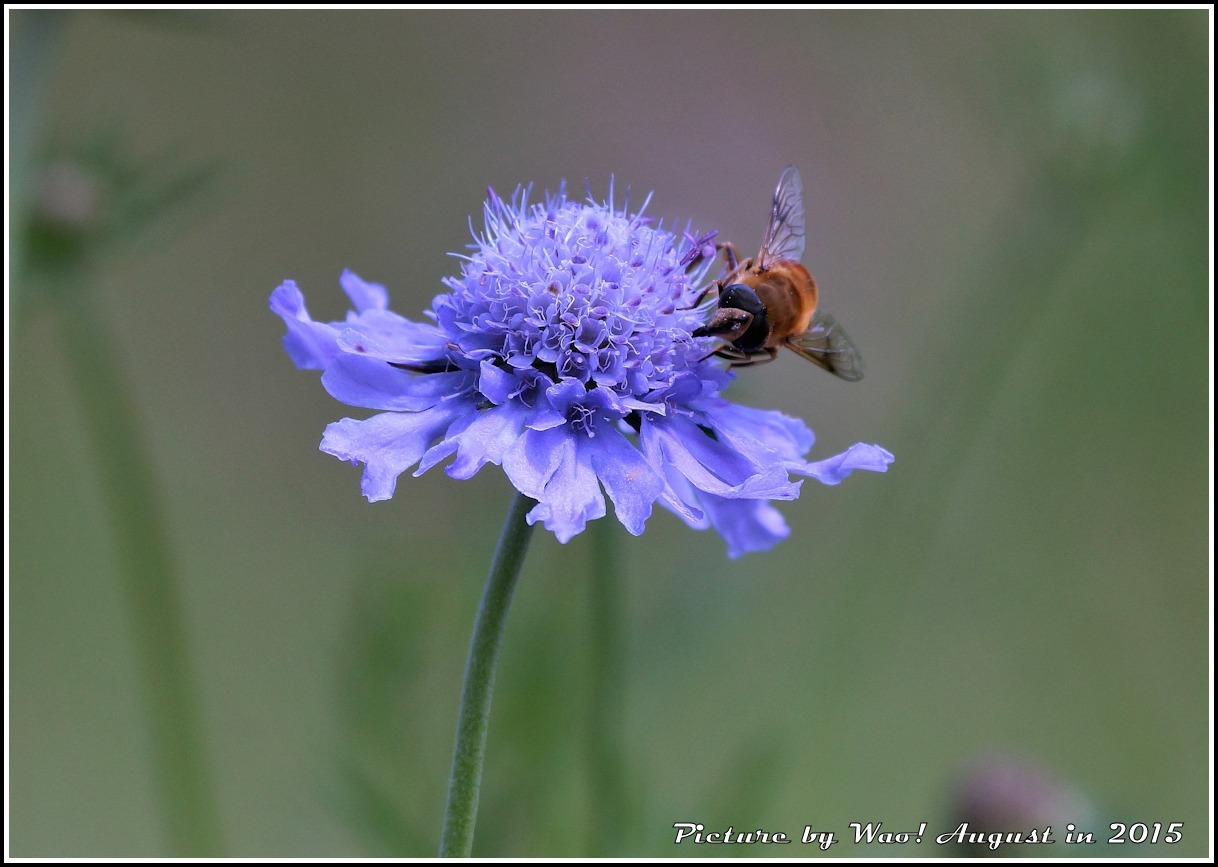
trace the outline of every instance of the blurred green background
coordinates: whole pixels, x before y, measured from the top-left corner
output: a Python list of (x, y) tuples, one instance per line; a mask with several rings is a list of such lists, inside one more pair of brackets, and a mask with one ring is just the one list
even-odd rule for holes
[[(171, 154), (183, 165), (223, 162), (203, 206), (173, 234), (91, 268), (85, 285), (114, 340), (152, 452), (173, 547), (226, 850), (240, 856), (433, 855), (438, 840), (463, 661), (478, 597), (511, 489), (494, 466), (470, 481), (403, 477), (395, 500), (370, 506), (359, 494), (359, 471), (316, 450), (325, 424), (349, 413), (285, 357), (266, 297), (283, 278), (297, 279), (318, 319), (339, 319), (346, 307), (336, 279), (344, 266), (389, 287), (395, 310), (416, 318), (455, 267), (488, 184), (505, 193), (521, 182), (657, 191), (649, 213), (718, 232), (749, 253), (760, 240), (774, 183), (786, 163), (801, 167), (809, 210), (806, 262), (867, 360), (867, 380), (848, 386), (793, 358), (742, 374), (729, 396), (803, 417), (818, 434), (815, 458), (867, 440), (897, 455), (887, 476), (863, 474), (781, 506), (793, 534), (773, 551), (727, 561), (722, 540), (658, 510), (640, 539), (622, 533), (620, 732), (626, 807), (606, 838), (595, 830), (599, 779), (588, 753), (592, 543), (586, 533), (565, 546), (536, 533), (509, 621), (492, 717), (476, 855), (817, 855), (815, 850), (672, 846), (674, 821), (800, 832), (805, 824), (847, 835), (850, 821), (882, 821), (886, 830), (952, 830), (952, 783), (977, 755), (996, 750), (1040, 765), (1094, 803), (1098, 840), (1111, 822), (1186, 823), (1175, 847), (1092, 847), (1084, 854), (1203, 855), (1209, 850), (1208, 329), (1208, 14), (1196, 12), (238, 12), (167, 15), (11, 13), (14, 65), (14, 188), (34, 190), (42, 153), (69, 153), (103, 130), (121, 138), (133, 164)], [(154, 856), (165, 853), (131, 622), (98, 471), (67, 376), (61, 318), (24, 290), (11, 327), (10, 848), (16, 856)], [(947, 855), (941, 848), (845, 845), (832, 855)]]

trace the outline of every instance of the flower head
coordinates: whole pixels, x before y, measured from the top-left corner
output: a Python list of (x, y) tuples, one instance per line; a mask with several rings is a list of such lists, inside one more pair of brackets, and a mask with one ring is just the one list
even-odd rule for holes
[(344, 322), (322, 323), (311, 320), (295, 282), (286, 280), (271, 296), (271, 307), (288, 325), (284, 348), (299, 367), (323, 370), (322, 383), (331, 395), (346, 404), (381, 411), (365, 420), (346, 418), (326, 427), (321, 450), (365, 466), (361, 489), (370, 502), (390, 498), (399, 474), (415, 466), (415, 476), (448, 459), (447, 474), (467, 479), (488, 463), (502, 466), (515, 488), (538, 502), (529, 514), (565, 542), (606, 513), (605, 493), (624, 527), (639, 535), (657, 500), (698, 530), (713, 526), (726, 539), (730, 556), (769, 548), (789, 532), (769, 500), (796, 498), (802, 474), (835, 485), (856, 469), (885, 470), (893, 457), (879, 446), (858, 444), (841, 455), (814, 463), (804, 461), (814, 435), (801, 421), (775, 412), (734, 405), (718, 395), (732, 378), (709, 354), (716, 344), (691, 334), (706, 318), (697, 306), (713, 256), (712, 235), (676, 235), (609, 203), (577, 203), (560, 192), (530, 205), (526, 188), (506, 202), (491, 191), (484, 209), (485, 228), (427, 314), (431, 323), (414, 322), (389, 311), (386, 289), (345, 271), (340, 281), (355, 308)]

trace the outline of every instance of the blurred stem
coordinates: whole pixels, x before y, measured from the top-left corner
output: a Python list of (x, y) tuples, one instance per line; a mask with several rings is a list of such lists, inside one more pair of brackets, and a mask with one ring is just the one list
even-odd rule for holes
[[(10, 253), (9, 274), (25, 274), (27, 250), (24, 242), (29, 218), (29, 191), (35, 163), (34, 150), (41, 137), (46, 89), (51, 76), (54, 51), (70, 12), (59, 10), (15, 10), (10, 13), (10, 90), (9, 157)], [(23, 291), (22, 280), (13, 280), (9, 286), (10, 321), (17, 322), (22, 313)]]
[(518, 492), (512, 502), (491, 566), (475, 622), (465, 671), (445, 818), (439, 856), (470, 858), (484, 759), (489, 716), (498, 657), (508, 610), (532, 530), (525, 517), (536, 501)]
[(592, 791), (593, 854), (602, 857), (612, 855), (621, 846), (625, 815), (625, 758), (620, 738), (622, 694), (621, 662), (622, 658), (619, 535), (617, 523), (606, 518), (591, 523), (590, 530), (592, 546), (591, 653), (588, 747), (593, 780)]
[(57, 307), (64, 332), (66, 361), (82, 407), (86, 431), (93, 444), (103, 496), (107, 503), (132, 619), (148, 707), (158, 799), (163, 807), (171, 856), (180, 857), (218, 857), (221, 853), (218, 813), (204, 755), (193, 674), (188, 657), (185, 622), (178, 587), (171, 565), (169, 537), (157, 493), (151, 458), (141, 435), (136, 407), (122, 374), (121, 365), (92, 302), (91, 293), (77, 280), (75, 286), (59, 287)]

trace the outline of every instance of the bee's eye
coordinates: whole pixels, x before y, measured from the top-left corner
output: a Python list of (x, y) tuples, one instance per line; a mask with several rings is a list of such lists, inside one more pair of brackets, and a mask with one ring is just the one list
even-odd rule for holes
[(721, 291), (718, 304), (720, 308), (733, 308), (747, 311), (757, 317), (766, 314), (766, 308), (754, 290), (745, 284), (730, 284)]

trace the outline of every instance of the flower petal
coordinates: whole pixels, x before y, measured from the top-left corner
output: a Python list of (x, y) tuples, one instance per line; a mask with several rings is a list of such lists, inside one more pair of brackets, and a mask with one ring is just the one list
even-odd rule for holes
[(708, 494), (702, 496), (702, 501), (714, 527), (726, 541), (730, 558), (735, 559), (750, 552), (767, 550), (788, 536), (790, 531), (783, 517), (767, 500), (727, 499)]
[(339, 338), (339, 348), (391, 362), (424, 363), (444, 359), (448, 343), (444, 335), (432, 326), (412, 321), (389, 311), (372, 310), (359, 314), (350, 314)]
[[(526, 516), (530, 524), (542, 521), (547, 529), (554, 533), (559, 542), (565, 543), (584, 530), (587, 522), (605, 516), (605, 501), (588, 455), (582, 454), (575, 437), (564, 431), (553, 431), (559, 434), (552, 453), (557, 457), (557, 465), (537, 499), (539, 503)], [(535, 438), (547, 436), (551, 431), (530, 431), (527, 435)]]
[(655, 501), (665, 489), (664, 481), (634, 445), (607, 421), (597, 425), (596, 436), (580, 441), (580, 448), (590, 453), (592, 466), (614, 505), (616, 516), (629, 532), (636, 536), (642, 533)]
[(471, 478), (486, 463), (501, 464), (506, 452), (520, 437), (528, 412), (525, 408), (513, 403), (478, 412), (471, 422), (455, 435), (451, 431), (445, 439), (456, 446), (457, 458), (446, 470), (448, 476), (459, 479)]
[(641, 444), (652, 466), (670, 464), (689, 480), (699, 490), (725, 497), (792, 499), (798, 495), (798, 484), (790, 481), (786, 468), (781, 463), (755, 464), (748, 456), (709, 436), (701, 427), (685, 418), (648, 418), (640, 429)]
[(478, 388), (481, 394), (496, 405), (502, 405), (508, 403), (519, 391), (521, 387), (521, 378), (516, 374), (503, 369), (497, 366), (489, 360), (481, 360), (479, 368)]
[(385, 412), (364, 420), (344, 419), (327, 426), (320, 449), (344, 460), (365, 463), (361, 490), (370, 502), (388, 499), (393, 495), (397, 477), (420, 459), (429, 446), (448, 426), (456, 415), (469, 411), (469, 407), (457, 400), (416, 413)]
[(433, 406), (441, 400), (454, 397), (472, 389), (475, 377), (472, 372), (462, 371), (447, 373), (415, 374), (391, 366), (386, 362), (355, 353), (340, 352), (322, 376), (322, 384), (334, 398), (349, 405), (381, 410), (418, 411)]
[(357, 311), (362, 312), (369, 310), (385, 310), (388, 306), (388, 293), (384, 286), (366, 282), (349, 269), (345, 269), (340, 277), (340, 284), (351, 300)]
[(885, 472), (894, 459), (892, 454), (878, 445), (858, 443), (849, 448), (846, 452), (818, 462), (791, 467), (793, 471), (810, 476), (828, 485), (836, 485), (851, 474), (853, 470), (868, 470), (878, 472)]
[(561, 450), (565, 441), (570, 438), (569, 432), (559, 427), (545, 430), (526, 430), (504, 454), (502, 466), (516, 489), (528, 496), (540, 500), (544, 495), (546, 485), (562, 460)]
[(698, 400), (694, 405), (702, 412), (706, 424), (714, 430), (720, 440), (728, 442), (738, 450), (748, 454), (757, 452), (759, 446), (787, 460), (802, 461), (804, 456), (813, 446), (815, 438), (811, 430), (800, 420), (772, 410), (763, 410), (731, 403), (723, 398)]
[(270, 300), (270, 309), (282, 318), (289, 329), (283, 340), (284, 349), (299, 369), (324, 369), (337, 353), (336, 342), (338, 331), (333, 326), (313, 321), (305, 305), (304, 297), (294, 281), (288, 279), (273, 291)]
[(711, 526), (710, 520), (702, 506), (702, 495), (687, 479), (670, 465), (665, 465), (660, 468), (665, 482), (665, 488), (658, 501), (679, 517), (692, 529), (705, 530)]

